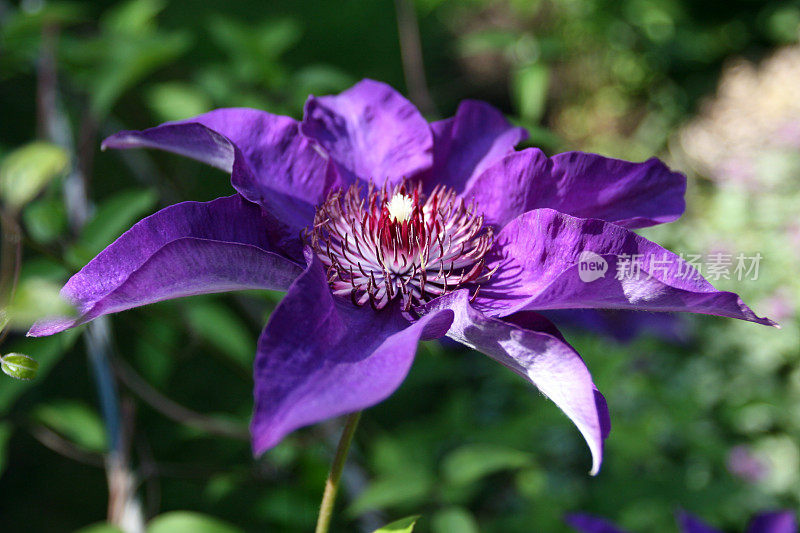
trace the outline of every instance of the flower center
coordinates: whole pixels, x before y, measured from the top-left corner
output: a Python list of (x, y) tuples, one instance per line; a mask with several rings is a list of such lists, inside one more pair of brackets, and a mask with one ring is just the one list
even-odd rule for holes
[(405, 183), (392, 187), (375, 188), (371, 183), (365, 198), (357, 184), (344, 191), (334, 190), (317, 210), (311, 235), (311, 247), (327, 268), (328, 280), (335, 295), (351, 297), (354, 304), (361, 306), (368, 302), (376, 309), (382, 308), (398, 296), (405, 310), (469, 283), (479, 283), (488, 279), (493, 272), (484, 272), (485, 256), (493, 242), (493, 229), (483, 226), (483, 217), (474, 214), (474, 205), (469, 206), (451, 189), (439, 186), (426, 198), (421, 191), (421, 186), (411, 188)]
[(414, 208), (414, 203), (411, 197), (407, 196), (401, 192), (397, 192), (386, 205), (391, 220), (396, 223), (401, 223), (405, 221), (408, 221)]

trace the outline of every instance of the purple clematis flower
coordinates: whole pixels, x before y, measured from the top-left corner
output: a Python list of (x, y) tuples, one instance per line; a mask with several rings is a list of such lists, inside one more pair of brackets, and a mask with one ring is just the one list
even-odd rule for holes
[[(761, 513), (752, 518), (747, 527), (745, 533), (797, 533), (798, 529), (797, 521), (793, 511), (773, 511), (771, 512)], [(566, 516), (566, 522), (579, 533), (627, 533), (607, 520), (584, 513), (577, 513)], [(680, 511), (676, 516), (681, 533), (721, 533), (720, 531), (709, 526), (696, 517), (684, 511)]]
[[(236, 194), (205, 203), (189, 202), (172, 205), (140, 221), (69, 280), (61, 293), (78, 307), (78, 318), (54, 318), (34, 325), (29, 335), (51, 335), (103, 315), (171, 298), (243, 289), (287, 290), (259, 338), (254, 371), (255, 405), (251, 428), (254, 452), (262, 453), (297, 428), (372, 406), (388, 397), (406, 377), (419, 341), (446, 335), (499, 361), (531, 382), (571, 418), (588, 443), (593, 459), (591, 473), (597, 473), (610, 424), (606, 404), (579, 355), (538, 309), (600, 308), (707, 313), (768, 324), (772, 321), (758, 317), (733, 293), (716, 291), (705, 279), (681, 277), (678, 269), (689, 268), (676, 256), (630, 230), (677, 219), (684, 209), (685, 178), (655, 159), (637, 164), (574, 151), (547, 158), (539, 149), (514, 150), (527, 134), (486, 103), (462, 102), (453, 118), (428, 124), (412, 104), (386, 84), (365, 80), (336, 96), (309, 97), (302, 122), (252, 109), (224, 109), (142, 131), (123, 131), (105, 140), (103, 148), (151, 147), (178, 153), (230, 172)], [(622, 254), (668, 257), (672, 265), (641, 280), (604, 277), (588, 283), (579, 279), (579, 256), (589, 250), (608, 263), (611, 273)]]

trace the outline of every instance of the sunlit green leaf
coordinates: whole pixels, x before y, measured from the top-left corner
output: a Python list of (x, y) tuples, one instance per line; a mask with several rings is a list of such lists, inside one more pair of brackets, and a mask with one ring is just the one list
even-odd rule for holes
[(174, 121), (189, 118), (203, 113), (212, 109), (212, 103), (209, 97), (192, 85), (180, 83), (163, 83), (150, 88), (146, 95), (148, 104), (158, 116), (160, 121)]
[(198, 513), (186, 511), (174, 511), (157, 516), (149, 522), (147, 529), (147, 533), (242, 533), (241, 529), (226, 523), (216, 518)]
[(26, 329), (39, 319), (56, 316), (72, 316), (75, 312), (73, 308), (60, 294), (60, 285), (49, 280), (36, 277), (25, 277), (19, 283), (12, 301), (7, 310), (11, 328)]
[(432, 531), (435, 533), (449, 533), (453, 532), (464, 533), (479, 533), (479, 528), (476, 520), (470, 512), (462, 507), (449, 507), (436, 512), (432, 518)]
[(800, 30), (800, 7), (796, 6), (785, 6), (777, 9), (769, 16), (767, 24), (769, 33), (777, 42), (793, 43), (797, 41)]
[(484, 444), (463, 445), (446, 456), (442, 465), (442, 471), (445, 480), (454, 485), (461, 486), (468, 485), (487, 475), (500, 471), (514, 469), (528, 465), (531, 459), (528, 454), (509, 448)]
[(133, 41), (114, 41), (107, 58), (93, 75), (94, 81), (91, 96), (91, 108), (94, 115), (99, 119), (105, 116), (124, 92), (156, 69), (172, 61), (185, 51), (191, 42), (186, 34), (171, 34), (138, 38)]
[[(414, 515), (416, 516), (411, 516), (395, 521), (376, 530), (372, 533), (411, 533), (413, 530), (416, 523), (419, 519), (421, 515)], [(450, 531), (456, 531), (455, 529)]]
[(63, 202), (56, 198), (44, 198), (30, 203), (23, 212), (23, 221), (26, 229), (31, 238), (40, 243), (46, 244), (51, 242), (63, 234), (67, 227), (67, 221), (65, 209)]
[(107, 437), (103, 423), (97, 413), (87, 405), (81, 402), (63, 399), (37, 406), (32, 415), (35, 420), (61, 435), (86, 450), (96, 452), (102, 452), (106, 450)]
[(155, 29), (157, 15), (165, 8), (166, 2), (159, 0), (130, 0), (116, 5), (103, 15), (101, 22), (102, 29), (112, 35), (136, 35), (149, 32)]
[(11, 377), (22, 380), (31, 380), (35, 378), (39, 366), (38, 362), (26, 355), (17, 353), (11, 353), (4, 356), (0, 360), (0, 366), (5, 374)]
[(539, 63), (534, 63), (520, 68), (515, 72), (513, 80), (513, 91), (518, 110), (521, 117), (532, 122), (538, 122), (544, 114), (549, 82), (549, 70), (547, 66)]
[(404, 474), (376, 480), (367, 487), (350, 506), (347, 513), (357, 516), (368, 510), (379, 509), (400, 505), (412, 505), (423, 501), (428, 495), (433, 486), (433, 480), (426, 472), (414, 469), (413, 466), (409, 466), (409, 470)]
[(38, 8), (33, 10), (27, 9), (9, 13), (0, 29), (4, 51), (18, 51), (17, 48), (29, 44), (27, 40), (32, 37), (37, 39), (41, 37), (42, 29), (48, 26), (56, 26), (65, 27), (80, 21), (85, 18), (85, 6), (74, 2), (62, 2), (54, 1), (40, 4)]
[(485, 30), (487, 31), (471, 32), (461, 37), (458, 42), (461, 53), (467, 56), (488, 53), (501, 53), (510, 47), (517, 41), (519, 37), (517, 32), (505, 30)]
[(31, 200), (53, 179), (65, 172), (69, 163), (69, 156), (64, 149), (53, 144), (42, 142), (34, 142), (17, 149), (6, 156), (0, 165), (0, 199), (7, 204), (15, 208), (20, 207)]

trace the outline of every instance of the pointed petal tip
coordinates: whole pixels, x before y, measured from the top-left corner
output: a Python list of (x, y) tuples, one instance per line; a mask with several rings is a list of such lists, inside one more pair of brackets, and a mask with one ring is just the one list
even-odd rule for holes
[(271, 449), (276, 446), (278, 442), (280, 442), (281, 438), (276, 439), (272, 436), (267, 434), (256, 435), (251, 424), (251, 446), (253, 457), (258, 458)]
[(102, 141), (100, 147), (100, 151), (106, 151), (109, 149), (123, 149), (131, 147), (138, 147), (137, 141), (141, 138), (141, 132), (129, 130), (124, 130), (113, 134)]
[(35, 338), (53, 335), (64, 331), (81, 324), (81, 323), (76, 317), (52, 317), (40, 320), (32, 325), (25, 336)]

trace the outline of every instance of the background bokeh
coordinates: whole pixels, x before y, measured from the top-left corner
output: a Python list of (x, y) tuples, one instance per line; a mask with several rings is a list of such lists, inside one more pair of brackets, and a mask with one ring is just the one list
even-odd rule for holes
[[(105, 476), (104, 454), (109, 444), (86, 344), (79, 330), (41, 339), (24, 338), (25, 324), (59, 304), (52, 291), (139, 218), (178, 200), (206, 200), (231, 193), (225, 174), (174, 155), (151, 152), (99, 152), (100, 139), (120, 129), (139, 129), (224, 106), (248, 106), (299, 117), (307, 94), (338, 92), (364, 76), (386, 81), (412, 97), (430, 120), (450, 116), (462, 98), (486, 99), (532, 132), (529, 143), (550, 153), (575, 148), (638, 161), (656, 154), (689, 177), (688, 210), (680, 221), (642, 232), (678, 253), (762, 255), (758, 279), (714, 281), (717, 287), (737, 291), (757, 312), (780, 321), (782, 330), (710, 317), (605, 316), (603, 321), (565, 321), (567, 337), (581, 353), (608, 400), (613, 426), (600, 476), (588, 477), (589, 454), (577, 430), (556, 407), (513, 374), (482, 355), (433, 342), (422, 345), (410, 376), (397, 393), (362, 417), (337, 513), (335, 531), (369, 531), (393, 519), (421, 513), (417, 531), (439, 533), (565, 531), (563, 513), (582, 510), (605, 516), (634, 531), (674, 531), (674, 512), (683, 507), (720, 527), (738, 531), (754, 511), (800, 506), (800, 278), (800, 2), (732, 0), (450, 0), (246, 1), (0, 2), (0, 189), (5, 212), (21, 226), (23, 258), (10, 333), (0, 350), (28, 354), (41, 364), (37, 379), (22, 383), (0, 374), (0, 532), (75, 531), (106, 520), (111, 492), (136, 497), (152, 531), (309, 531), (313, 525), (339, 421), (302, 429), (257, 461), (250, 454), (246, 428), (252, 404), (251, 366), (258, 332), (280, 295), (253, 293), (184, 299), (123, 313), (109, 321), (111, 362), (120, 399), (125, 464), (107, 468), (124, 479)], [(13, 270), (13, 247), (3, 246), (3, 277)], [(4, 219), (3, 236), (10, 239), (12, 223)], [(424, 70), (412, 51), (421, 44)]]

